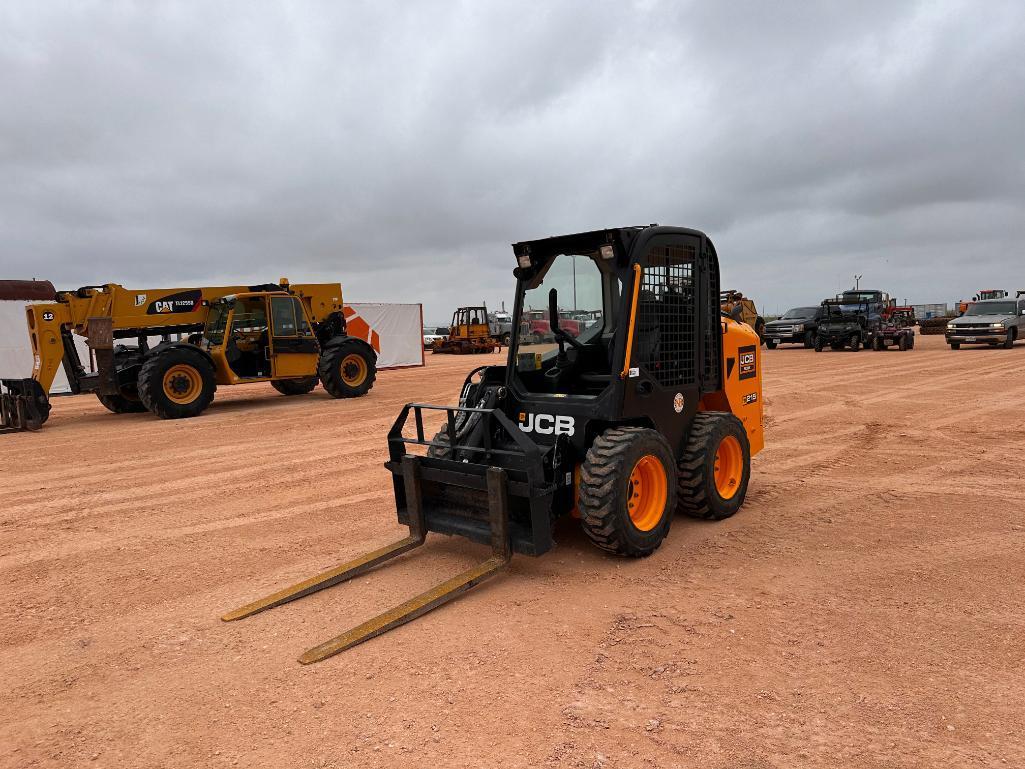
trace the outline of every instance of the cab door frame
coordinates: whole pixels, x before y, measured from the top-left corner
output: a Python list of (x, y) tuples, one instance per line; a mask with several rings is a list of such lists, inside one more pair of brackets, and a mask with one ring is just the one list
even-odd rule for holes
[[(225, 297), (217, 301), (224, 303), (226, 307), (223, 326), (218, 343), (211, 341), (207, 350), (214, 362), (219, 382), (233, 384), (238, 384), (271, 380), (269, 376), (241, 376), (232, 366), (229, 362), (227, 349), (231, 341), (240, 302), (249, 301), (253, 298), (253, 294), (238, 294)], [(269, 309), (264, 300), (264, 313)]]
[[(267, 296), (271, 369), (273, 378), (305, 377), (317, 375), (320, 347), (313, 330), (313, 326), (305, 305), (300, 299), (289, 294), (272, 294)], [(291, 311), (285, 309), (286, 303)]]

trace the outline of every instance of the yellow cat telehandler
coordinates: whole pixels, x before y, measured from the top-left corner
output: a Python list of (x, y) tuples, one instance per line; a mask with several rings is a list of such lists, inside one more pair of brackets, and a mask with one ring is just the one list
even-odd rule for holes
[[(466, 571), (301, 655), (300, 663), (313, 663), (388, 631), (443, 604), (505, 569), (513, 552), (537, 557), (555, 547), (556, 526), (575, 518), (592, 544), (610, 553), (636, 558), (651, 555), (668, 535), (676, 513), (708, 520), (725, 519), (740, 510), (748, 490), (751, 457), (764, 447), (759, 337), (751, 327), (720, 312), (719, 262), (711, 240), (697, 230), (653, 225), (593, 231), (514, 244), (517, 319), (526, 307), (547, 305), (554, 343), (538, 343), (525, 324), (514, 324), (506, 364), (481, 367), (467, 375), (457, 405), (406, 404), (388, 434), (389, 462), (398, 519), (410, 532), (398, 541), (222, 616), (232, 622), (344, 582), (423, 544), (429, 532), (460, 536), (490, 547), (489, 557)], [(560, 311), (567, 302), (599, 320), (576, 333), (562, 325)], [(443, 414), (443, 428), (431, 439), (425, 429), (425, 415)]]
[[(285, 279), (274, 285), (129, 290), (114, 283), (57, 293), (53, 302), (30, 304), (25, 308), (34, 361), (31, 379), (0, 379), (0, 431), (38, 430), (50, 415), (48, 393), (59, 367), (63, 365), (72, 393), (94, 392), (102, 404), (114, 413), (149, 411), (166, 420), (196, 416), (210, 405), (217, 386), (266, 381), (285, 396), (309, 393), (319, 382), (335, 398), (364, 396), (373, 385), (376, 374), (376, 352), (366, 341), (347, 335), (340, 284), (291, 284)], [(94, 363), (87, 370), (72, 339), (75, 334), (86, 337)], [(151, 337), (161, 337), (160, 343), (150, 346)]]

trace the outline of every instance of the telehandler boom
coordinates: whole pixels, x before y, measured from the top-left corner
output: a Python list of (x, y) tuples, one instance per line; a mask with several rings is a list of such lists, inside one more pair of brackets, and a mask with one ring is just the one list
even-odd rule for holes
[[(668, 534), (675, 513), (716, 521), (737, 513), (744, 501), (750, 477), (750, 458), (764, 447), (759, 337), (751, 327), (720, 312), (719, 261), (711, 240), (697, 230), (653, 225), (594, 231), (515, 244), (516, 319), (526, 307), (547, 304), (554, 342), (539, 342), (516, 323), (506, 365), (479, 367), (466, 378), (457, 407), (407, 403), (388, 434), (389, 462), (399, 522), (409, 527), (408, 537), (222, 616), (225, 621), (237, 620), (345, 581), (424, 543), (428, 531), (460, 536), (491, 547), (491, 555), (476, 566), (301, 655), (300, 663), (314, 663), (405, 623), (445, 603), (503, 570), (514, 552), (538, 557), (554, 547), (556, 526), (569, 517), (578, 520), (589, 540), (608, 553), (641, 558), (654, 552)], [(599, 321), (574, 335), (560, 325), (567, 304), (590, 311)], [(431, 440), (424, 421), (432, 414), (444, 416), (441, 429)], [(416, 432), (405, 433), (411, 415)]]
[[(59, 367), (63, 366), (73, 393), (94, 392), (104, 406), (114, 413), (149, 411), (165, 419), (191, 417), (202, 413), (214, 398), (215, 387), (265, 381), (287, 396), (311, 392), (319, 381), (336, 398), (363, 396), (373, 385), (376, 373), (376, 352), (366, 341), (346, 335), (340, 284), (291, 284), (285, 278), (275, 285), (130, 290), (114, 283), (57, 293), (53, 302), (27, 305), (26, 313), (34, 360), (31, 379), (0, 379), (0, 426), (6, 430), (38, 430), (51, 412), (47, 395)], [(85, 336), (96, 365), (88, 371), (74, 344), (73, 334)], [(150, 337), (160, 336), (160, 343), (150, 347)]]

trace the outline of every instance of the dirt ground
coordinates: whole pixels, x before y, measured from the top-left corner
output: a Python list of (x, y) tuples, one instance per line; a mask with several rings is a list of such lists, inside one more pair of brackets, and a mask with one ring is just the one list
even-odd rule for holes
[(176, 422), (108, 413), (90, 396), (55, 399), (54, 415), (42, 433), (0, 436), (0, 767), (255, 767), (333, 769), (356, 767), (930, 767), (1025, 767), (1025, 525), (1021, 481), (1025, 428), (1025, 349), (948, 351), (941, 337), (922, 337), (909, 353), (825, 352), (787, 348), (764, 352), (768, 447), (757, 459), (746, 507), (722, 524), (679, 519), (657, 554), (635, 562), (601, 555), (568, 520), (555, 551), (540, 559), (514, 557), (510, 572), (422, 619), (315, 666), (297, 665), (300, 652), (478, 560), (486, 549), (434, 534), (426, 548), (363, 578), (238, 623), (221, 623), (222, 612), (400, 536), (385, 459), (387, 430), (404, 401), (453, 402), (463, 375), (482, 357), (428, 356), (428, 368), (383, 372), (370, 397), (334, 402), (323, 393), (289, 399), (262, 385), (223, 389), (204, 417)]

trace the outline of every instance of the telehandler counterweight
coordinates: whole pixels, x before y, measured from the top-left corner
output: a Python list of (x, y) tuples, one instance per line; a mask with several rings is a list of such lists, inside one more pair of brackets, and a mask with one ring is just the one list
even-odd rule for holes
[[(613, 554), (638, 557), (652, 554), (667, 535), (675, 512), (714, 521), (733, 515), (743, 505), (750, 476), (750, 457), (764, 448), (759, 337), (751, 327), (720, 313), (718, 259), (711, 241), (697, 230), (653, 225), (595, 231), (515, 244), (517, 290), (514, 317), (546, 301), (554, 343), (539, 342), (516, 323), (506, 365), (480, 367), (467, 375), (457, 407), (407, 403), (388, 434), (389, 462), (399, 522), (409, 527), (409, 535), (390, 545), (223, 616), (224, 621), (236, 620), (343, 582), (424, 543), (428, 531), (461, 536), (490, 547), (491, 555), (471, 569), (302, 654), (301, 663), (316, 662), (390, 630), (449, 601), (504, 569), (513, 553), (538, 556), (553, 548), (556, 521), (576, 517), (593, 544)], [(583, 309), (599, 320), (575, 335), (560, 327), (560, 311)], [(443, 428), (431, 439), (425, 431), (425, 414), (444, 414)], [(415, 433), (405, 433), (411, 415)]]
[[(376, 373), (376, 352), (366, 341), (346, 335), (340, 284), (291, 285), (284, 279), (275, 285), (130, 290), (116, 284), (84, 287), (72, 292), (58, 292), (53, 303), (27, 305), (26, 314), (35, 362), (31, 379), (0, 379), (0, 426), (8, 430), (39, 429), (49, 416), (50, 406), (47, 395), (59, 368), (63, 366), (73, 393), (94, 392), (105, 407), (115, 413), (150, 411), (165, 419), (197, 416), (211, 403), (217, 386), (266, 381), (285, 396), (309, 393), (320, 382), (333, 398), (362, 396), (372, 388)], [(95, 371), (87, 371), (74, 344), (73, 333), (86, 337), (96, 364)], [(161, 342), (151, 347), (149, 337), (161, 336)], [(172, 341), (171, 336), (187, 335), (185, 340)], [(134, 345), (119, 342), (134, 338)]]

